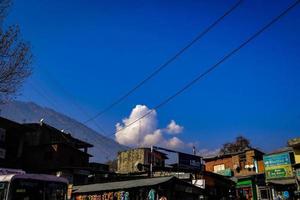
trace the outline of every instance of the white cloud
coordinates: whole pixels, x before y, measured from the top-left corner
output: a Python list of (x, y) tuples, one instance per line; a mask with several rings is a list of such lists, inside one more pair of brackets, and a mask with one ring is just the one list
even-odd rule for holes
[(143, 146), (148, 146), (160, 144), (163, 140), (164, 142), (163, 134), (162, 136), (161, 130), (157, 129), (159, 130), (157, 130), (152, 134), (148, 134), (144, 137)]
[(171, 138), (170, 140), (166, 141), (166, 146), (169, 148), (176, 149), (180, 149), (184, 147), (185, 145), (179, 138), (175, 137)]
[[(150, 110), (147, 106), (143, 105), (136, 105), (132, 110), (128, 118), (124, 118), (121, 123), (116, 123), (116, 130), (117, 132), (115, 136), (116, 141), (121, 144), (133, 147), (141, 146), (146, 147), (153, 145), (161, 146), (169, 148), (176, 149), (184, 147), (185, 145), (183, 141), (176, 137), (170, 138), (172, 139), (167, 139), (163, 133), (167, 129), (159, 129), (157, 126), (157, 114), (155, 110)], [(173, 119), (167, 127), (168, 133), (177, 134), (182, 131), (183, 127), (177, 125), (175, 121)], [(151, 113), (142, 119), (135, 123), (131, 125), (130, 124), (135, 121), (149, 112)]]
[(171, 121), (168, 125), (166, 129), (165, 129), (167, 133), (172, 134), (178, 134), (182, 132), (184, 128), (184, 127), (177, 124), (176, 123), (174, 120), (171, 120)]
[(147, 113), (151, 111), (147, 106), (143, 105), (136, 105), (136, 107), (132, 110), (130, 115), (129, 117), (122, 120), (122, 123), (117, 123), (116, 126), (116, 141), (120, 143), (121, 144), (132, 146), (133, 145), (141, 145), (144, 141), (145, 136), (149, 134), (153, 134), (155, 131), (157, 126), (156, 111), (154, 110), (148, 115), (142, 119), (128, 127), (127, 126), (132, 123), (139, 118), (143, 116)]

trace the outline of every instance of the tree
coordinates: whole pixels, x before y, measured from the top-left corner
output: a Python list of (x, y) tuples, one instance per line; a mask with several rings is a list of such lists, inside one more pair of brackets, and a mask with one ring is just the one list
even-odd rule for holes
[(11, 98), (17, 91), (22, 84), (25, 79), (31, 74), (31, 65), (32, 56), (29, 44), (23, 41), (20, 37), (20, 28), (16, 25), (11, 25), (6, 28), (3, 23), (7, 13), (11, 5), (11, 0), (0, 0), (0, 104)]
[(220, 151), (223, 154), (225, 154), (239, 152), (243, 151), (249, 148), (251, 148), (250, 141), (246, 138), (242, 136), (237, 136), (239, 137), (236, 137), (235, 141), (231, 143), (225, 143)]

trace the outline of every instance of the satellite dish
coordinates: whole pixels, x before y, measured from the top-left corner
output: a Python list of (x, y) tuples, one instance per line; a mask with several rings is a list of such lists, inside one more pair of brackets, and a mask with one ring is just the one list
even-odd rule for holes
[(138, 162), (136, 162), (135, 165), (134, 165), (136, 170), (138, 171), (142, 171), (143, 169), (143, 164), (142, 164)]

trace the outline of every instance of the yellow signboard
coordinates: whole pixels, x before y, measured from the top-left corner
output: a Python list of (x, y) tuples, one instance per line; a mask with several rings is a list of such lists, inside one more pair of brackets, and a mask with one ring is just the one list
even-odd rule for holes
[(274, 166), (266, 167), (265, 170), (266, 178), (269, 179), (284, 178), (293, 177), (293, 173), (291, 165), (276, 165), (278, 166)]

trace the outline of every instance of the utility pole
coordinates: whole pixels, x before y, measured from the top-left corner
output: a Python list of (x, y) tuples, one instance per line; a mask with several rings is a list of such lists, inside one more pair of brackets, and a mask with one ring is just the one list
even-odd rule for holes
[(150, 157), (151, 157), (150, 162), (151, 160), (150, 165), (150, 177), (153, 177), (153, 147), (151, 144), (151, 148)]

